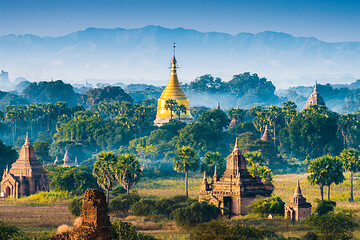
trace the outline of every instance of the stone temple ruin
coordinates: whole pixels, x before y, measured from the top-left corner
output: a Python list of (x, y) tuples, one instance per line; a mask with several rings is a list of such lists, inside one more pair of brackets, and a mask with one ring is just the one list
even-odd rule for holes
[(284, 209), (285, 207), (285, 218), (287, 218), (293, 221), (298, 221), (306, 219), (311, 213), (311, 209), (312, 205), (305, 200), (307, 199), (303, 197), (300, 186), (299, 180), (298, 179), (297, 184), (297, 185), (295, 189), (294, 194), (291, 201), (285, 204)]
[(85, 197), (82, 204), (81, 219), (81, 225), (74, 228), (71, 232), (67, 232), (59, 234), (53, 237), (52, 240), (83, 240), (87, 239), (96, 240), (111, 240), (111, 225), (109, 217), (107, 214), (108, 212), (108, 208), (105, 195), (102, 191), (95, 189), (88, 189), (85, 193)]
[(261, 196), (270, 197), (273, 191), (273, 186), (269, 177), (266, 180), (266, 184), (262, 183), (257, 173), (255, 177), (251, 176), (247, 170), (246, 161), (244, 157), (241, 153), (238, 146), (238, 139), (236, 139), (236, 143), (231, 155), (228, 158), (226, 164), (226, 170), (222, 176), (218, 176), (215, 168), (214, 176), (212, 178), (212, 182), (208, 183), (205, 175), (202, 183), (200, 187), (199, 200), (202, 201), (208, 201), (221, 209), (223, 214), (227, 213), (227, 209), (230, 215), (244, 215), (248, 213), (248, 207), (257, 196)]

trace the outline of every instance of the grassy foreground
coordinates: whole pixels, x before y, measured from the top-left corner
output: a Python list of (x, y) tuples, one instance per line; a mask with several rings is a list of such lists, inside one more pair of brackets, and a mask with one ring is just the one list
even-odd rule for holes
[[(74, 218), (68, 213), (67, 204), (71, 196), (67, 193), (59, 193), (51, 192), (49, 193), (40, 193), (26, 198), (18, 199), (0, 199), (0, 220), (17, 226), (30, 233), (41, 232), (55, 232), (58, 226), (65, 224), (72, 225)], [(320, 192), (318, 186), (312, 186), (306, 181), (307, 174), (289, 174), (285, 175), (275, 175), (272, 180), (275, 187), (274, 194), (281, 197), (285, 202), (290, 200), (293, 194), (298, 178), (300, 181), (303, 194), (311, 204), (315, 198), (320, 198)], [(180, 178), (156, 179), (147, 179), (143, 178), (136, 186), (135, 189), (140, 195), (155, 198), (166, 197), (184, 194), (184, 179)], [(178, 229), (172, 221), (166, 220), (161, 220), (155, 221), (141, 217), (129, 216), (121, 220), (129, 221), (140, 231), (153, 234), (160, 239), (187, 239), (189, 235), (188, 232)], [(244, 224), (254, 225), (272, 230), (287, 237), (290, 236), (301, 237), (309, 231), (307, 226), (299, 224), (294, 224), (281, 218), (272, 220), (246, 217), (236, 217), (231, 221), (239, 221)], [(355, 203), (349, 203), (348, 198), (349, 198), (350, 186), (347, 175), (347, 179), (341, 184), (332, 186), (331, 191), (331, 199), (337, 202), (337, 207), (356, 210), (360, 209), (360, 199), (358, 194), (360, 189), (360, 181), (357, 176), (354, 180), (354, 187)], [(189, 195), (196, 198), (202, 178), (200, 174), (191, 177), (189, 180)], [(360, 239), (360, 230), (355, 232), (355, 239)], [(122, 217), (111, 215), (111, 220), (117, 219)], [(327, 188), (324, 193), (327, 198)], [(358, 215), (356, 220), (360, 221), (360, 217)]]

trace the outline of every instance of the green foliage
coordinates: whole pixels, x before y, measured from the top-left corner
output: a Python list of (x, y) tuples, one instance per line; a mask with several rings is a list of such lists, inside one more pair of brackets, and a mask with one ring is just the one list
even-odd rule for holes
[(130, 209), (133, 215), (138, 216), (151, 216), (156, 214), (155, 201), (156, 200), (145, 199), (141, 199), (141, 200), (133, 204)]
[[(318, 158), (311, 161), (310, 165), (308, 167), (308, 173), (311, 173), (307, 178), (311, 184), (315, 184), (320, 186), (321, 194), (321, 198), (323, 201), (323, 187), (328, 185), (329, 189), (332, 183), (338, 184), (344, 181), (344, 176), (342, 170), (342, 164), (338, 158), (327, 155)], [(330, 191), (328, 191), (328, 200), (330, 200)]]
[(137, 202), (140, 201), (140, 197), (138, 194), (134, 193), (129, 193), (131, 194), (124, 194), (112, 199), (109, 204), (109, 208), (111, 212), (116, 212), (127, 213), (130, 209), (131, 206)]
[(46, 168), (50, 182), (50, 188), (57, 191), (66, 191), (76, 195), (82, 195), (85, 191), (90, 188), (98, 188), (96, 180), (93, 176), (88, 168), (83, 166), (79, 167), (70, 167), (54, 166), (48, 165)]
[(319, 215), (324, 215), (328, 213), (329, 212), (333, 211), (336, 206), (336, 202), (329, 200), (325, 200), (315, 199), (316, 207), (313, 212)]
[(343, 169), (347, 171), (350, 171), (350, 184), (351, 188), (350, 193), (350, 201), (352, 202), (354, 201), (353, 192), (353, 174), (360, 171), (360, 151), (352, 148), (348, 148), (350, 149), (345, 149), (341, 152), (339, 157), (343, 164)]
[(178, 226), (187, 228), (188, 227), (192, 227), (200, 223), (202, 223), (210, 221), (217, 218), (221, 213), (220, 209), (213, 205), (205, 203), (206, 202), (195, 202), (190, 205), (182, 208), (178, 208), (173, 211), (171, 215), (172, 217), (175, 221)]
[(18, 227), (6, 224), (4, 222), (0, 221), (0, 239), (7, 240), (5, 239), (10, 239), (16, 237), (20, 235), (20, 229)]
[(124, 187), (127, 191), (128, 194), (130, 192), (129, 191), (132, 187), (139, 179), (142, 172), (140, 164), (135, 155), (125, 154), (123, 154), (118, 157), (118, 160), (115, 167), (116, 177)]
[(210, 110), (203, 113), (199, 116), (198, 121), (201, 124), (205, 126), (207, 126), (216, 131), (220, 131), (220, 132), (226, 129), (229, 125), (231, 120), (227, 117), (226, 113), (220, 109), (212, 109), (214, 110)]
[(278, 239), (276, 234), (272, 231), (259, 229), (253, 226), (247, 226), (240, 224), (228, 224), (222, 221), (218, 221), (212, 220), (212, 221), (200, 224), (191, 229), (190, 240), (199, 240), (212, 239), (216, 240), (229, 239), (253, 240), (264, 239)]
[(225, 162), (224, 160), (219, 153), (220, 152), (207, 152), (203, 158), (202, 159), (200, 167), (200, 171), (203, 172), (205, 171), (207, 176), (212, 176), (214, 175), (215, 165), (217, 169), (217, 174), (222, 175), (225, 170)]
[(80, 216), (82, 209), (82, 200), (85, 198), (81, 197), (77, 197), (73, 198), (70, 202), (68, 206), (69, 211), (71, 215), (76, 217)]
[(109, 102), (120, 101), (133, 102), (132, 98), (120, 87), (118, 86), (107, 86), (109, 87), (99, 88), (94, 88), (87, 91), (85, 95), (82, 95), (82, 102), (88, 106), (92, 106), (93, 105), (98, 104), (101, 102)]
[(318, 240), (318, 237), (316, 233), (312, 232), (309, 232), (305, 234), (302, 238), (302, 240)]
[(351, 213), (337, 212), (339, 213), (331, 212), (326, 213), (328, 214), (318, 215), (310, 215), (306, 222), (317, 232), (322, 239), (340, 240), (347, 239), (352, 239), (354, 230), (360, 225), (355, 222)]
[(0, 141), (0, 169), (1, 173), (3, 172), (6, 167), (7, 164), (9, 169), (10, 169), (12, 163), (16, 161), (17, 155), (17, 151), (10, 146), (6, 146), (5, 143), (4, 145), (1, 139)]
[(107, 192), (107, 201), (109, 201), (109, 192), (116, 184), (116, 172), (115, 168), (117, 160), (117, 159), (116, 155), (112, 152), (101, 152), (98, 156), (98, 160), (95, 162), (93, 172), (94, 177), (97, 179), (97, 183)]
[(270, 214), (279, 216), (283, 216), (284, 214), (284, 208), (285, 202), (278, 196), (275, 196), (267, 198), (256, 202), (249, 206), (251, 210), (251, 212), (255, 214), (259, 214), (263, 216), (266, 216)]
[(48, 143), (44, 141), (36, 141), (38, 142), (34, 142), (33, 147), (38, 160), (41, 162), (50, 162), (51, 160), (51, 158), (49, 154), (50, 147), (49, 143)]
[(43, 103), (56, 103), (61, 101), (66, 103), (70, 105), (76, 105), (77, 103), (78, 95), (74, 92), (73, 87), (69, 84), (67, 84), (60, 80), (55, 81), (47, 82), (34, 82), (29, 85), (25, 88), (23, 92), (23, 96), (30, 102)]
[(193, 92), (204, 93), (218, 93), (224, 90), (224, 82), (219, 78), (214, 79), (214, 77), (209, 74), (208, 74), (201, 76), (190, 82), (189, 86), (189, 90)]
[(112, 222), (112, 239), (119, 240), (156, 240), (156, 238), (151, 235), (147, 234), (139, 233), (136, 231), (135, 227), (130, 224), (131, 223), (120, 221), (121, 220), (116, 220)]

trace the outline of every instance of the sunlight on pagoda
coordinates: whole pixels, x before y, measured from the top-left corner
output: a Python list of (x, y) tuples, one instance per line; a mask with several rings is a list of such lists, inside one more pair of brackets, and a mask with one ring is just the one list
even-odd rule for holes
[[(157, 113), (156, 118), (154, 122), (154, 125), (160, 126), (168, 122), (171, 118), (176, 119), (189, 123), (193, 118), (191, 115), (190, 110), (189, 101), (180, 85), (177, 75), (177, 62), (175, 56), (175, 44), (173, 50), (173, 54), (170, 79), (167, 85), (161, 95), (159, 99), (158, 98)], [(166, 108), (166, 101), (170, 99), (175, 100), (178, 106), (183, 105), (186, 109), (186, 111), (180, 113), (180, 119), (179, 115), (169, 109)]]

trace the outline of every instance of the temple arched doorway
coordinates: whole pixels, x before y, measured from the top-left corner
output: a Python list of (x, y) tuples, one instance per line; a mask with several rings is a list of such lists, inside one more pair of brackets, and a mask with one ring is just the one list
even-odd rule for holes
[(5, 197), (9, 197), (11, 195), (11, 191), (10, 187), (7, 186), (5, 189)]

